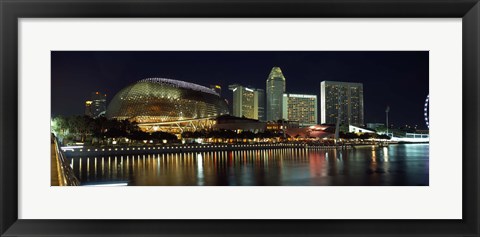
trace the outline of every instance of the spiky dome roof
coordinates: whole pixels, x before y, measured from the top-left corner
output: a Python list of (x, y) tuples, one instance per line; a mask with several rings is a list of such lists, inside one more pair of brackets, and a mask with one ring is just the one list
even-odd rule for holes
[(171, 79), (161, 78), (146, 78), (130, 85), (124, 88), (115, 95), (109, 105), (106, 114), (107, 118), (123, 120), (127, 119), (141, 123), (152, 123), (178, 121), (192, 119), (210, 118), (229, 113), (227, 103), (213, 90), (203, 86), (188, 82)]

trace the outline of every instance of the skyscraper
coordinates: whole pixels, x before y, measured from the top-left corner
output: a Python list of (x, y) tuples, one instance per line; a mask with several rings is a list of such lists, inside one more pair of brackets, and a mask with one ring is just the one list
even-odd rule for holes
[(285, 91), (286, 85), (286, 81), (284, 75), (279, 67), (273, 67), (270, 73), (266, 82), (266, 99), (267, 121), (276, 121), (283, 118), (282, 113), (283, 94)]
[(265, 90), (261, 89), (256, 89), (256, 90), (258, 94), (258, 114), (258, 120), (263, 121), (267, 120), (266, 119), (265, 114)]
[(336, 123), (338, 115), (340, 114), (340, 124), (359, 126), (364, 126), (364, 112), (363, 89), (363, 84), (361, 83), (340, 82), (334, 81), (322, 81), (320, 85), (320, 92), (321, 100), (320, 104), (321, 108), (321, 123), (334, 124)]
[(88, 101), (85, 101), (85, 115), (89, 117), (93, 117), (92, 110), (92, 103), (94, 103), (90, 100), (86, 100)]
[(229, 85), (229, 89), (233, 91), (233, 115), (239, 117), (244, 117), (254, 119), (259, 119), (259, 111), (260, 95), (259, 90), (252, 88), (245, 87), (238, 84)]
[(106, 110), (106, 94), (104, 94), (99, 92), (95, 92), (91, 94), (91, 100), (87, 100), (85, 103), (85, 115), (91, 117), (95, 118), (105, 114)]
[(298, 121), (300, 126), (308, 126), (317, 125), (318, 121), (317, 116), (317, 95), (293, 94), (283, 94), (283, 119), (291, 121)]

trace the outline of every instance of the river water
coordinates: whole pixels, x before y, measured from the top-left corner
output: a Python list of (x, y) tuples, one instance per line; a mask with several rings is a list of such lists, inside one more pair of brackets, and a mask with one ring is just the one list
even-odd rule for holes
[(70, 158), (75, 175), (83, 185), (90, 185), (120, 183), (137, 186), (257, 186), (261, 185), (274, 186), (282, 185), (287, 186), (429, 186), (429, 144), (399, 144), (375, 148), (367, 147), (345, 150), (316, 150), (299, 148), (235, 151), (195, 152), (190, 153), (111, 156), (97, 157), (80, 157)]

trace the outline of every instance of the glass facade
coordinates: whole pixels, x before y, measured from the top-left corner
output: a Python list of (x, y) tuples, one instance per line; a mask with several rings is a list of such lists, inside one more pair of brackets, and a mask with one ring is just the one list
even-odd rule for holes
[[(237, 117), (243, 117), (253, 119), (259, 119), (260, 107), (259, 92), (263, 94), (263, 90), (260, 91), (257, 89), (245, 87), (238, 84), (229, 85), (229, 89), (233, 91), (233, 115)], [(262, 109), (263, 111), (263, 106)]]
[(192, 83), (170, 79), (160, 78), (147, 78), (139, 81), (124, 88), (114, 96), (107, 109), (107, 118), (114, 119), (135, 121), (139, 123), (156, 123), (208, 118), (212, 118), (220, 115), (229, 114), (228, 107), (224, 100), (220, 98), (219, 94), (212, 89)]
[(266, 93), (267, 109), (266, 107), (267, 113), (267, 121), (276, 121), (282, 119), (283, 99), (283, 93), (285, 92), (286, 84), (286, 80), (280, 68), (278, 67), (273, 67), (266, 82)]
[(355, 83), (331, 81), (323, 81), (320, 86), (321, 94), (321, 124), (335, 124), (340, 113), (340, 124), (360, 126), (364, 126), (364, 113), (363, 90), (363, 83)]
[(267, 120), (266, 119), (265, 114), (265, 91), (262, 89), (256, 89), (257, 94), (258, 94), (257, 98), (258, 100), (257, 105), (258, 103), (258, 120), (263, 121)]

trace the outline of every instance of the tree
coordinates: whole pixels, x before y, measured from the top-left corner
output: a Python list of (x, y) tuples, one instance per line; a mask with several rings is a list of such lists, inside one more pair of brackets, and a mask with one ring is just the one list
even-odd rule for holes
[(103, 133), (104, 136), (108, 138), (112, 138), (127, 137), (127, 135), (128, 135), (126, 131), (116, 128), (110, 128), (112, 129), (108, 129), (107, 132)]
[(130, 139), (139, 141), (146, 140), (150, 140), (151, 138), (150, 134), (147, 133), (142, 131), (136, 131), (128, 135), (128, 139), (129, 137)]
[(379, 125), (375, 127), (375, 130), (380, 133), (386, 133), (387, 131), (387, 127), (384, 125)]
[(52, 131), (57, 137), (62, 136), (62, 137), (68, 134), (68, 130), (67, 121), (65, 117), (61, 116), (57, 116), (57, 117), (52, 118), (51, 123), (51, 129)]
[(255, 138), (256, 135), (253, 132), (249, 131), (243, 131), (240, 135), (241, 138), (250, 139), (250, 140)]
[(181, 136), (183, 138), (193, 138), (193, 132), (189, 131), (186, 131), (182, 133)]
[(193, 131), (192, 138), (203, 138), (207, 137), (207, 136), (206, 132), (202, 131), (195, 131), (194, 133)]
[(106, 137), (110, 138), (125, 137), (133, 133), (141, 131), (136, 123), (125, 120), (109, 120), (104, 117), (93, 118), (86, 116), (72, 116), (66, 117), (60, 116), (52, 117), (51, 124), (51, 129), (54, 134), (61, 139), (70, 137), (75, 140), (86, 141), (88, 137), (95, 137), (102, 138)]
[(171, 133), (165, 132), (161, 132), (155, 132), (150, 134), (152, 139), (159, 140), (167, 140), (172, 141), (177, 140), (177, 136)]
[(339, 134), (340, 138), (345, 139), (358, 139), (359, 137), (360, 136), (355, 133), (347, 132), (348, 133), (340, 132)]
[(391, 137), (385, 134), (379, 135), (377, 133), (377, 138), (379, 139), (383, 139), (390, 140), (391, 138)]
[(367, 139), (374, 138), (375, 136), (375, 134), (373, 133), (363, 133), (358, 137), (361, 139)]

